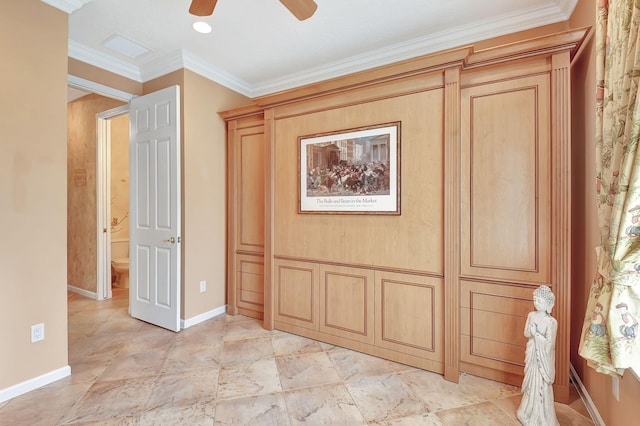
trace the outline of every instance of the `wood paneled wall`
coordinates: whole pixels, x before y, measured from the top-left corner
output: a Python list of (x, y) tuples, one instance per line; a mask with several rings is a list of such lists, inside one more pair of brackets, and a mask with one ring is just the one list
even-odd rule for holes
[[(557, 357), (556, 399), (568, 400), (569, 251), (568, 242), (570, 203), (569, 182), (568, 65), (589, 29), (580, 29), (477, 52), (468, 46), (257, 99), (253, 107), (222, 113), (229, 123), (230, 163), (230, 232), (235, 240), (230, 243), (230, 268), (241, 269), (229, 285), (229, 305), (240, 306), (238, 294), (257, 295), (259, 283), (245, 279), (238, 255), (255, 255), (237, 231), (245, 228), (255, 242), (264, 225), (264, 271), (264, 304), (264, 325), (273, 327), (442, 373), (449, 380), (457, 381), (460, 370), (518, 385), (522, 382), (525, 340), (523, 333), (525, 316), (532, 308), (532, 291), (541, 284), (551, 285), (558, 299), (555, 315), (559, 322)], [(299, 138), (391, 122), (400, 122), (401, 215), (299, 214)], [(237, 127), (264, 113), (264, 140), (257, 133), (243, 134)], [(257, 209), (246, 218), (243, 208), (264, 191), (264, 212)], [(265, 172), (265, 182), (246, 176)], [(241, 153), (247, 145), (255, 146), (250, 154)], [(260, 151), (264, 154), (262, 167), (258, 165)], [(248, 189), (250, 182), (262, 187)], [(250, 163), (251, 174), (244, 171)]]
[[(312, 260), (321, 259), (325, 262), (426, 272), (439, 276), (443, 276), (443, 202), (442, 198), (443, 176), (443, 123), (442, 116), (443, 100), (441, 72), (437, 87), (425, 87), (422, 92), (348, 106), (319, 111), (297, 116), (275, 116), (275, 203), (274, 231), (277, 236), (273, 256)], [(386, 123), (401, 120), (400, 150), (401, 154), (401, 186), (402, 196), (400, 216), (369, 215), (298, 214), (298, 136)]]
[(230, 314), (242, 314), (256, 318), (262, 318), (264, 307), (264, 240), (265, 220), (264, 193), (265, 171), (264, 162), (265, 152), (263, 114), (254, 111), (249, 116), (231, 121), (228, 125), (227, 167), (228, 171), (228, 237), (227, 254), (228, 258), (227, 309)]

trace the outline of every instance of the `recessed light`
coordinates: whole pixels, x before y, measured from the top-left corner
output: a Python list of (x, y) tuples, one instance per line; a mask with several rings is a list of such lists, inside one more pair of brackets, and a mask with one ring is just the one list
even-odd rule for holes
[(194, 30), (200, 33), (206, 34), (211, 32), (212, 30), (211, 26), (207, 23), (202, 21), (197, 21), (199, 22), (194, 22), (193, 25)]

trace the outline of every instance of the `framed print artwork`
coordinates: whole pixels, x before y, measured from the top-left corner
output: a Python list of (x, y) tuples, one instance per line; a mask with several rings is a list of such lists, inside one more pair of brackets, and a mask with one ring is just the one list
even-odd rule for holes
[(396, 122), (366, 127), (298, 138), (299, 160), (299, 213), (369, 214), (400, 215), (400, 122)]

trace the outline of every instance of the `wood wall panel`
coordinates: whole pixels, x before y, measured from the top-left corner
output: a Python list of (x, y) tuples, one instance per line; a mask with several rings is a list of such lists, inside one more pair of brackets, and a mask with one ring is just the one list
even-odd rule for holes
[[(487, 311), (482, 308), (461, 308), (461, 321), (462, 323), (461, 332), (463, 336), (473, 336), (474, 339), (480, 339), (488, 341), (506, 343), (512, 345), (517, 345), (523, 348), (527, 344), (523, 332), (526, 320), (526, 316), (520, 316), (506, 315), (502, 312), (498, 311)], [(512, 301), (507, 301), (504, 305), (510, 305)], [(506, 329), (504, 326), (505, 322), (510, 325)]]
[(319, 270), (317, 264), (284, 260), (277, 260), (275, 264), (276, 290), (275, 298), (277, 302), (274, 314), (276, 323), (282, 322), (301, 327), (317, 330), (319, 325)]
[(263, 113), (254, 113), (228, 122), (227, 153), (228, 204), (227, 209), (228, 234), (227, 250), (228, 254), (227, 265), (227, 312), (232, 315), (240, 313), (255, 318), (262, 318), (264, 309), (264, 218), (265, 214), (264, 201), (264, 157), (265, 153)]
[(549, 75), (538, 75), (462, 89), (462, 180), (461, 273), (465, 275), (526, 281), (547, 282), (550, 277), (550, 166)]
[(530, 286), (461, 280), (461, 361), (493, 369), (508, 371), (515, 374), (522, 374), (522, 368), (524, 364), (524, 353), (527, 340), (524, 336), (524, 330), (527, 314), (534, 309), (532, 298), (532, 293), (536, 286)]
[(276, 120), (309, 114), (322, 111), (362, 104), (422, 92), (442, 87), (442, 72), (435, 72), (427, 75), (420, 75), (391, 81), (365, 88), (355, 88), (351, 90), (344, 91), (335, 96), (327, 98), (314, 98), (291, 105), (284, 105), (277, 108)]
[(524, 348), (499, 342), (489, 341), (478, 339), (467, 339), (463, 338), (461, 341), (461, 370), (468, 373), (475, 374), (476, 370), (467, 366), (475, 366), (488, 373), (488, 375), (483, 377), (495, 378), (491, 374), (502, 372), (510, 373), (513, 380), (506, 382), (515, 386), (521, 386), (524, 372)]
[[(536, 147), (537, 143), (536, 108), (536, 88), (528, 87), (517, 90), (471, 97), (471, 168), (470, 197), (472, 229), (471, 233), (470, 266), (531, 271), (537, 270), (537, 210)], [(513, 204), (514, 198), (520, 202)], [(509, 158), (509, 162), (502, 159)]]
[(376, 317), (375, 345), (381, 347), (435, 361), (441, 364), (444, 356), (443, 317), (443, 278), (420, 275), (404, 274), (376, 271), (375, 278), (375, 295)]
[(261, 312), (263, 311), (264, 295), (262, 291), (254, 291), (250, 288), (255, 288), (259, 283), (262, 288), (263, 277), (250, 274), (246, 274), (240, 273), (239, 281), (240, 287), (240, 293), (238, 301), (238, 306), (243, 307)]
[[(275, 120), (274, 150), (275, 156), (274, 233), (277, 237), (274, 242), (275, 256), (303, 259), (358, 266), (388, 267), (395, 270), (422, 271), (439, 275), (443, 275), (443, 122), (442, 118), (443, 90), (439, 88), (419, 93), (283, 119)], [(298, 137), (383, 123), (401, 121), (400, 143), (401, 179), (401, 216), (365, 215), (298, 214)]]
[(237, 240), (239, 244), (238, 249), (243, 250), (263, 252), (264, 242), (264, 151), (264, 137), (262, 127), (239, 130), (239, 140), (237, 145), (239, 166), (238, 164), (239, 219)]
[(320, 331), (333, 335), (345, 337), (354, 340), (374, 344), (374, 272), (369, 270), (341, 267), (330, 265), (320, 265)]
[[(439, 53), (255, 99), (255, 105), (221, 115), (228, 120), (230, 139), (238, 141), (243, 129), (249, 129), (247, 116), (264, 114), (264, 272), (267, 278), (264, 293), (264, 327), (273, 327), (445, 374), (446, 380), (457, 381), (460, 370), (520, 386), (522, 381), (525, 341), (522, 330), (527, 313), (533, 309), (532, 290), (547, 283), (557, 295), (559, 325), (554, 392), (557, 401), (568, 402), (568, 331), (570, 284), (570, 185), (569, 64), (590, 29), (584, 28), (478, 51), (471, 46)], [(392, 122), (400, 122), (401, 215), (298, 214), (299, 138)], [(230, 148), (232, 158), (240, 157), (248, 171), (245, 184), (229, 179), (232, 196), (251, 181), (257, 186), (260, 173), (253, 150), (239, 156)], [(231, 196), (229, 229), (232, 239), (241, 237), (235, 233), (239, 201)], [(243, 288), (229, 286), (230, 291), (246, 291), (248, 301), (259, 284), (249, 278)], [(249, 226), (243, 245), (247, 251), (260, 231)], [(260, 192), (246, 193), (242, 203), (249, 204)], [(370, 285), (374, 276), (373, 309)]]
[(529, 75), (548, 74), (550, 67), (550, 61), (548, 57), (534, 57), (529, 59), (518, 61), (513, 61), (509, 63), (484, 67), (480, 67), (475, 69), (466, 69), (461, 75), (461, 84), (462, 88), (467, 88), (484, 84), (521, 78), (525, 75)]
[[(475, 357), (481, 357), (487, 360), (494, 360), (503, 363), (508, 363), (521, 368), (516, 368), (517, 371), (523, 371), (519, 369), (524, 367), (524, 356), (525, 346), (474, 337), (471, 341), (470, 353)], [(481, 362), (477, 364), (483, 364)]]
[[(237, 279), (237, 303), (238, 308), (262, 313), (264, 304), (264, 275), (263, 256), (238, 255)], [(253, 315), (243, 310), (244, 315), (259, 317), (259, 315)]]

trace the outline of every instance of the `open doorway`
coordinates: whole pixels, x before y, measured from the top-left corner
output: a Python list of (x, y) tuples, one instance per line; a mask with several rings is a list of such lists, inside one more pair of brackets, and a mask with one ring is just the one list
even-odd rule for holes
[(97, 295), (99, 300), (112, 298), (112, 286), (124, 290), (129, 288), (129, 115), (129, 108), (128, 104), (96, 114), (97, 142), (96, 179), (97, 231)]
[[(111, 250), (110, 246), (112, 222), (117, 231), (128, 230), (127, 214), (128, 206), (122, 214), (119, 208), (114, 210), (115, 218), (111, 218), (111, 198), (114, 194), (109, 180), (111, 175), (110, 164), (112, 159), (110, 140), (112, 136), (122, 137), (128, 146), (128, 102), (133, 96), (98, 84), (69, 76), (68, 131), (68, 221), (67, 225), (68, 255), (68, 287), (70, 291), (98, 300), (111, 297)], [(122, 119), (126, 122), (117, 124), (114, 136), (114, 124)], [(126, 163), (123, 168), (128, 174), (128, 167)], [(128, 161), (128, 148), (124, 149)], [(126, 239), (125, 234), (117, 238)], [(129, 181), (128, 177), (120, 179)], [(128, 201), (128, 193), (124, 198)]]
[[(112, 298), (112, 284), (125, 287), (129, 275), (135, 277), (130, 286), (129, 311), (131, 316), (178, 332), (180, 328), (181, 227), (180, 140), (180, 87), (176, 85), (105, 108), (83, 111), (84, 122), (78, 126), (88, 131), (87, 117), (93, 120), (90, 137), (69, 129), (68, 234), (68, 290), (99, 300)], [(111, 166), (115, 157), (125, 156), (113, 153), (115, 124), (120, 124), (131, 158), (119, 166), (124, 173), (116, 177)], [(83, 101), (114, 100), (92, 93), (69, 104), (69, 117), (73, 117), (75, 106), (82, 111)], [(115, 258), (132, 260), (129, 267), (119, 271), (113, 262)], [(120, 207), (114, 207), (116, 185), (123, 188)], [(126, 249), (117, 255), (113, 254), (116, 243)], [(129, 123), (130, 116), (136, 118)]]

